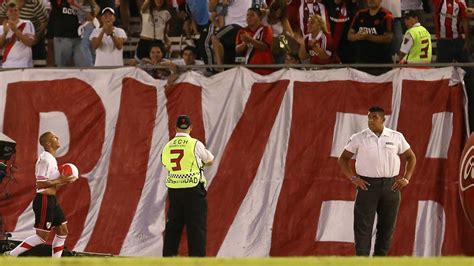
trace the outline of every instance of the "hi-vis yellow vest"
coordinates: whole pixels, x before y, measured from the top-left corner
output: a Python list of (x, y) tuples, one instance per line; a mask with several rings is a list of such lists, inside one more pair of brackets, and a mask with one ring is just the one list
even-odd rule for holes
[(162, 163), (168, 171), (168, 174), (166, 180), (166, 186), (169, 188), (188, 188), (197, 186), (201, 180), (201, 170), (199, 167), (195, 154), (195, 148), (197, 141), (197, 139), (185, 136), (177, 136), (168, 142), (164, 148), (162, 154)]
[(407, 31), (411, 36), (413, 40), (413, 45), (408, 53), (407, 58), (407, 63), (430, 63), (432, 59), (432, 52), (431, 35), (427, 29), (422, 26), (418, 26), (408, 29)]

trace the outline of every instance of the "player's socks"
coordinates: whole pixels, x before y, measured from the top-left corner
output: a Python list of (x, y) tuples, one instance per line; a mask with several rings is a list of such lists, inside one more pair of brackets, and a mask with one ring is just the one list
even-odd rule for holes
[(62, 254), (64, 249), (64, 245), (67, 235), (58, 235), (56, 234), (54, 239), (52, 243), (52, 257), (61, 257)]
[(25, 252), (36, 246), (40, 244), (43, 244), (45, 241), (37, 235), (36, 234), (27, 238), (18, 246), (15, 249), (11, 250), (9, 255), (12, 256), (17, 256), (24, 252)]

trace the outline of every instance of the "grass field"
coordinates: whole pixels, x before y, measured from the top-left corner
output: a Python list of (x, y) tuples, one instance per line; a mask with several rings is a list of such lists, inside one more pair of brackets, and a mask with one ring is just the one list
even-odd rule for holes
[(258, 266), (310, 266), (367, 266), (422, 266), (420, 265), (433, 266), (439, 265), (448, 266), (474, 266), (474, 258), (470, 257), (444, 257), (426, 258), (404, 257), (372, 258), (344, 257), (299, 257), (277, 258), (237, 258), (233, 259), (225, 258), (168, 258), (116, 257), (112, 258), (84, 257), (68, 257), (60, 259), (25, 257), (20, 258), (4, 257), (0, 257), (0, 266), (24, 266), (28, 265), (41, 266), (66, 266), (70, 265), (97, 266), (129, 266), (133, 265), (146, 266)]

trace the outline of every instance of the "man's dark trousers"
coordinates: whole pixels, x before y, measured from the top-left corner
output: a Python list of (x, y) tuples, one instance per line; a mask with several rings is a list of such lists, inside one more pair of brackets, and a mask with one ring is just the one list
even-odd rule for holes
[(201, 182), (197, 187), (180, 189), (168, 189), (169, 206), (164, 238), (163, 257), (177, 256), (182, 233), (184, 226), (186, 226), (189, 256), (202, 257), (206, 255), (207, 216), (207, 207), (206, 190)]
[(376, 238), (373, 256), (386, 256), (389, 250), (398, 212), (400, 201), (400, 191), (395, 192), (390, 190), (396, 178), (374, 178), (360, 177), (370, 183), (366, 192), (358, 187), (354, 209), (354, 231), (356, 256), (369, 256), (371, 247), (372, 232), (375, 215), (377, 213), (377, 221)]

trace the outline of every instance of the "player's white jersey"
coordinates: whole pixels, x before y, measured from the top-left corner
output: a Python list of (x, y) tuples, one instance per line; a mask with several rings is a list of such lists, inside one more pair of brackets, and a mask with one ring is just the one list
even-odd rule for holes
[[(39, 157), (36, 163), (35, 170), (36, 181), (45, 181), (52, 180), (56, 179), (60, 177), (60, 173), (58, 169), (58, 164), (56, 158), (50, 153), (46, 151), (43, 151)], [(37, 192), (41, 192), (45, 190), (46, 189), (37, 189)]]

